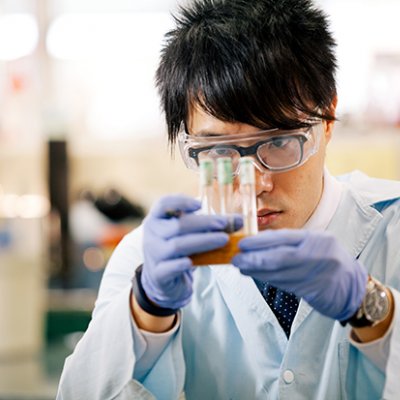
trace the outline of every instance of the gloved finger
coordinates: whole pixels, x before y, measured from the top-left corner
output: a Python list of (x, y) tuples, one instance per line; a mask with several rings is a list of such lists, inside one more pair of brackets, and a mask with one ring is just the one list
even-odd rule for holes
[(222, 231), (227, 227), (228, 223), (227, 217), (218, 215), (209, 215), (183, 214), (180, 218), (160, 219), (153, 220), (147, 225), (151, 230), (153, 234), (164, 239), (169, 239), (176, 236), (184, 235), (190, 233), (194, 233), (218, 231)]
[(231, 263), (242, 270), (258, 270), (263, 271), (267, 274), (275, 271), (282, 272), (294, 270), (295, 274), (301, 265), (301, 260), (298, 259), (297, 254), (298, 253), (296, 247), (284, 245), (277, 248), (274, 247), (270, 249), (256, 250), (238, 254), (233, 257)]
[(230, 234), (230, 232), (234, 232), (240, 230), (243, 226), (243, 216), (240, 214), (231, 214), (227, 216), (228, 220), (228, 223), (227, 230)]
[[(187, 257), (182, 257), (176, 259), (163, 261), (159, 263), (153, 272), (154, 279), (160, 282), (164, 282), (164, 287), (166, 282), (171, 281), (178, 277), (185, 276), (185, 283), (191, 284), (193, 280), (192, 273), (194, 268), (191, 259)], [(188, 272), (188, 274), (185, 273)]]
[(283, 229), (281, 230), (269, 230), (263, 231), (255, 235), (246, 237), (239, 242), (239, 246), (240, 250), (245, 252), (255, 250), (266, 249), (276, 247), (283, 245), (292, 246), (298, 246), (304, 241), (308, 234), (308, 232), (304, 230)]
[(154, 295), (152, 299), (155, 303), (162, 307), (171, 307), (171, 298), (173, 303), (173, 307), (178, 309), (183, 307), (189, 303), (193, 293), (193, 288), (191, 282), (191, 275), (188, 270), (182, 274), (180, 278), (174, 278), (176, 279), (180, 279), (181, 281), (179, 286), (173, 285), (167, 290)]
[(164, 256), (164, 259), (169, 259), (182, 257), (194, 254), (212, 250), (225, 246), (229, 240), (229, 236), (223, 232), (212, 232), (208, 233), (197, 233), (171, 238), (167, 243)]
[[(193, 280), (193, 268), (190, 259), (186, 258), (184, 258), (177, 260), (171, 260), (158, 264), (157, 271), (153, 271), (152, 276), (152, 281), (159, 282), (154, 285), (150, 285), (151, 289), (146, 292), (147, 296), (155, 303), (162, 307), (167, 307), (180, 308), (186, 305), (190, 300), (193, 290), (192, 286)], [(146, 287), (146, 282), (142, 281), (143, 287)]]
[[(318, 288), (330, 286), (330, 279), (335, 276), (334, 271), (327, 271), (322, 260), (318, 263), (312, 262), (308, 263), (297, 257), (297, 251), (292, 249), (285, 249), (282, 247), (278, 249), (266, 251), (259, 251), (237, 255), (232, 263), (237, 266), (242, 274), (261, 280), (268, 281), (273, 285), (287, 291), (294, 292), (299, 297)], [(270, 254), (275, 254), (272, 258)]]
[(161, 198), (154, 204), (149, 213), (149, 216), (157, 218), (170, 218), (174, 212), (181, 213), (190, 213), (199, 210), (201, 207), (201, 202), (189, 196), (185, 195), (169, 195)]

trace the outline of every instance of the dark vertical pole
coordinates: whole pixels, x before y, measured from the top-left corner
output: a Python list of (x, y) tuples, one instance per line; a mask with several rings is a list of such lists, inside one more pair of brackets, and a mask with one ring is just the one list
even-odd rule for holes
[[(51, 269), (56, 272), (58, 276), (51, 277), (59, 284), (64, 288), (68, 288), (70, 283), (71, 273), (70, 258), (70, 251), (71, 245), (69, 229), (69, 204), (68, 165), (68, 159), (67, 144), (65, 140), (50, 140), (48, 150), (48, 174), (49, 194), (53, 216), (57, 214), (59, 223), (59, 244), (56, 246), (52, 246), (53, 255), (50, 255), (53, 262), (60, 262), (61, 265)], [(53, 254), (57, 252), (57, 247), (60, 254)]]

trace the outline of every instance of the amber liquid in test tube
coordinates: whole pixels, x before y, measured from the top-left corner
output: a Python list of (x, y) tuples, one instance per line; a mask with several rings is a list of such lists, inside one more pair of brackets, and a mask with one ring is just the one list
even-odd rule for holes
[(245, 235), (253, 235), (258, 232), (257, 213), (257, 209), (255, 189), (255, 168), (251, 157), (244, 157), (240, 159), (240, 190), (242, 202), (243, 224), (244, 224), (243, 231)]

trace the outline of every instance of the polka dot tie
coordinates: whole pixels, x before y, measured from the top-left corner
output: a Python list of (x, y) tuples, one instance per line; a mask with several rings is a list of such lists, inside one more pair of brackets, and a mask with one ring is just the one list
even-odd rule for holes
[(271, 309), (274, 313), (285, 333), (287, 337), (289, 337), (292, 324), (294, 318), (298, 308), (299, 302), (298, 298), (292, 293), (286, 292), (275, 287), (266, 282), (255, 280), (255, 282), (262, 295)]

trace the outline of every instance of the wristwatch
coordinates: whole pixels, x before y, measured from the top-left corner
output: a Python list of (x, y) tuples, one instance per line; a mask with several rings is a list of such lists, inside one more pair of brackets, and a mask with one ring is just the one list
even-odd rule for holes
[(354, 328), (369, 327), (375, 326), (389, 315), (390, 309), (390, 305), (388, 293), (388, 289), (383, 284), (373, 277), (369, 276), (367, 284), (366, 293), (361, 305), (354, 315), (343, 324), (348, 323)]

